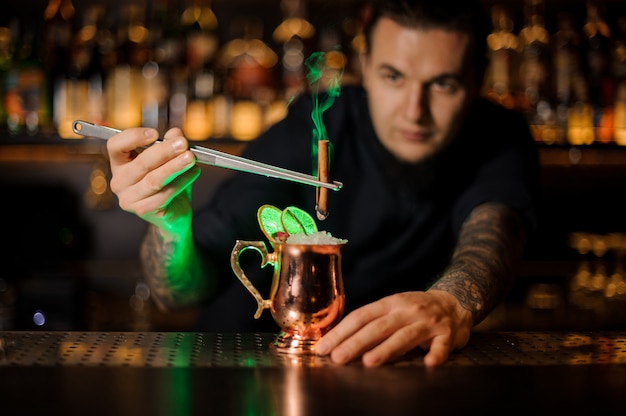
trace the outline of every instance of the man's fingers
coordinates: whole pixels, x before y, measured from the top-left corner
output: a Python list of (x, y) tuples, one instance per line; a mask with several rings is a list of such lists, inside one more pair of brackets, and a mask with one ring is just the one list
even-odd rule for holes
[(178, 128), (170, 128), (164, 135), (164, 140), (170, 140), (177, 137), (182, 137), (183, 133), (182, 129)]
[(316, 352), (320, 355), (327, 355), (347, 339), (353, 336), (366, 325), (370, 322), (383, 315), (383, 312), (379, 302), (376, 302), (362, 307), (352, 312), (348, 315), (336, 326), (327, 333), (316, 345)]
[(440, 365), (444, 363), (447, 359), (450, 353), (451, 346), (449, 337), (443, 336), (438, 336), (433, 339), (427, 353), (424, 358), (424, 362), (425, 366), (430, 367)]
[(400, 357), (418, 346), (428, 351), (424, 358), (425, 366), (436, 366), (444, 363), (453, 349), (462, 347), (469, 340), (469, 330), (458, 324), (437, 297), (423, 292), (408, 292), (390, 296), (355, 310), (320, 340), (316, 346), (317, 353), (321, 355), (330, 355), (331, 360), (337, 363), (346, 363), (362, 356), (363, 365), (368, 367), (377, 366)]
[(422, 344), (426, 338), (431, 336), (430, 329), (416, 323), (407, 325), (395, 330), (390, 336), (374, 348), (363, 355), (363, 364), (368, 367), (377, 366), (383, 363), (401, 356)]
[[(190, 189), (192, 184), (199, 176), (201, 171), (199, 167), (187, 171), (173, 179), (169, 184), (164, 186), (157, 192), (148, 193), (139, 197), (137, 192), (130, 191), (119, 197), (121, 207), (126, 210), (132, 212), (141, 217), (144, 217), (154, 212), (166, 209), (173, 199)], [(127, 195), (134, 200), (127, 200), (123, 197)]]
[(106, 143), (111, 165), (119, 165), (128, 162), (132, 157), (133, 152), (138, 148), (149, 145), (158, 139), (158, 133), (155, 129), (147, 128), (131, 128), (112, 136)]

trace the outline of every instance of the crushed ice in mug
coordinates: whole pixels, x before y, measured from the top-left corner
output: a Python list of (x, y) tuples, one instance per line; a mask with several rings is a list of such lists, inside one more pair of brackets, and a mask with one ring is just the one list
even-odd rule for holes
[(329, 232), (325, 231), (318, 231), (307, 235), (303, 233), (289, 235), (285, 243), (292, 244), (306, 244), (313, 245), (336, 244), (343, 244), (347, 243), (347, 240), (334, 237)]

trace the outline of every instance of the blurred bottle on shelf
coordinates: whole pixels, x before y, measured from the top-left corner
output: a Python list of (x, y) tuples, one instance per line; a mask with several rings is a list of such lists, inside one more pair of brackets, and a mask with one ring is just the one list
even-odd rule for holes
[(513, 20), (508, 10), (503, 5), (494, 5), (491, 9), (491, 14), (493, 30), (487, 37), (487, 42), (490, 59), (489, 67), (487, 71), (484, 85), (485, 89), (484, 92), (487, 97), (496, 102), (508, 108), (515, 108), (515, 103), (514, 93), (518, 89), (516, 81), (515, 70), (519, 63), (519, 52), (518, 54), (519, 41), (518, 37), (513, 33)]
[(306, 4), (304, 0), (281, 0), (280, 5), (282, 13), (283, 19), (273, 32), (273, 40), (282, 46), (282, 56), (281, 60), (282, 68), (282, 85), (285, 97), (291, 97), (306, 89), (306, 84), (304, 62), (307, 51), (306, 43), (315, 36), (316, 30), (314, 26), (306, 19), (307, 15)]
[(574, 76), (572, 89), (573, 93), (573, 99), (568, 111), (567, 136), (567, 142), (572, 145), (590, 145), (594, 143), (595, 139), (595, 134), (593, 122), (593, 108), (589, 100), (588, 86), (587, 79), (581, 74)]
[[(152, 1), (151, 31), (153, 35), (153, 51), (152, 64), (157, 66), (152, 68), (152, 72), (156, 71), (155, 80), (160, 91), (156, 98), (159, 103), (158, 115), (153, 114), (145, 118), (146, 122), (162, 131), (173, 125), (180, 127), (184, 116), (184, 109), (172, 115), (172, 100), (178, 85), (173, 81), (178, 79), (177, 72), (182, 65), (185, 53), (185, 45), (180, 21), (181, 17), (177, 8), (172, 8), (168, 0)], [(180, 119), (177, 123), (173, 122), (176, 118)]]
[(616, 35), (613, 39), (611, 50), (612, 72), (615, 79), (621, 81), (626, 79), (626, 15), (618, 16), (616, 29), (617, 27)]
[(617, 89), (614, 112), (614, 135), (615, 143), (620, 146), (626, 146), (626, 80), (622, 80), (618, 85)]
[(583, 28), (585, 44), (585, 77), (588, 83), (589, 100), (592, 107), (595, 141), (601, 143), (610, 143), (613, 139), (613, 130), (614, 120), (613, 109), (615, 97), (615, 88), (614, 81), (611, 71), (611, 56), (610, 52), (611, 42), (611, 34), (609, 26), (604, 19), (602, 5), (599, 0), (587, 0), (586, 7), (586, 18)]
[(218, 25), (218, 20), (212, 9), (208, 0), (195, 0), (182, 12), (181, 23), (184, 33), (186, 45), (186, 67), (188, 84), (184, 115), (184, 119), (181, 125), (187, 137), (192, 140), (204, 140), (212, 135), (214, 115), (212, 113), (212, 100), (215, 88), (215, 76), (213, 70), (215, 58), (219, 47), (219, 39), (216, 32)]
[(75, 16), (76, 11), (74, 6), (72, 0), (49, 0), (43, 13), (45, 32), (42, 46), (45, 60), (49, 71), (53, 72), (53, 75), (62, 75), (64, 68), (69, 59), (70, 49), (70, 45), (73, 39)]
[(626, 15), (624, 16), (619, 16), (617, 20), (617, 31), (612, 48), (612, 70), (616, 85), (616, 89), (614, 113), (614, 139), (617, 145), (626, 146)]
[(525, 0), (524, 6), (525, 22), (519, 34), (521, 53), (521, 63), (519, 67), (520, 86), (522, 93), (517, 105), (521, 110), (527, 114), (534, 136), (538, 141), (551, 144), (556, 142), (558, 136), (549, 74), (551, 73), (550, 36), (544, 21), (545, 9), (544, 0)]
[(15, 57), (15, 64), (8, 75), (6, 84), (5, 107), (7, 114), (7, 125), (9, 133), (16, 134), (24, 132), (30, 135), (38, 134), (48, 127), (51, 112), (50, 107), (48, 87), (49, 83), (42, 57), (43, 49), (41, 44), (43, 37), (41, 32), (42, 28), (38, 21), (32, 19), (22, 23), (19, 42)]
[(21, 128), (21, 121), (23, 113), (23, 106), (18, 87), (19, 69), (17, 66), (16, 55), (18, 47), (19, 39), (20, 21), (17, 19), (13, 19), (7, 28), (6, 32), (10, 43), (7, 60), (5, 64), (5, 70), (2, 81), (2, 101), (4, 114), (3, 125), (11, 135), (19, 132)]
[(75, 119), (83, 119), (100, 125), (104, 121), (103, 70), (98, 38), (102, 19), (105, 11), (103, 5), (93, 5), (86, 8), (79, 20), (76, 32), (69, 47), (68, 59), (64, 71), (58, 73), (54, 82), (54, 94), (53, 111), (54, 123), (60, 137), (68, 139), (81, 137), (72, 132), (72, 124)]
[(185, 121), (187, 108), (189, 84), (188, 79), (188, 71), (182, 66), (177, 66), (172, 68), (169, 74), (169, 90), (168, 105), (169, 127), (176, 127), (183, 128)]
[(162, 71), (157, 61), (153, 60), (149, 60), (143, 65), (141, 73), (143, 78), (142, 107), (141, 121), (142, 126), (155, 128), (160, 131), (164, 131), (168, 126), (167, 121), (167, 105), (163, 104), (167, 102), (168, 91), (168, 87)]
[(116, 32), (117, 36), (116, 42), (117, 46), (117, 61), (115, 66), (107, 75), (106, 94), (107, 110), (106, 117), (109, 123), (116, 128), (123, 129), (140, 126), (142, 122), (142, 92), (143, 84), (142, 67), (147, 62), (149, 54), (148, 44), (149, 34), (145, 24), (145, 8), (137, 4), (129, 4), (119, 9), (118, 24)]
[[(76, 11), (72, 0), (49, 0), (43, 13), (44, 25), (44, 30), (42, 42), (42, 50), (45, 66), (49, 79), (49, 91), (50, 107), (52, 111), (52, 119), (54, 127), (68, 137), (74, 133), (64, 125), (66, 120), (60, 120), (72, 109), (67, 109), (77, 92), (69, 79), (72, 69), (77, 63), (78, 56), (73, 56), (74, 50)], [(82, 101), (80, 105), (86, 105)]]
[(184, 129), (186, 136), (192, 140), (203, 140), (211, 136), (213, 131), (214, 118), (212, 100), (215, 88), (215, 78), (213, 72), (208, 68), (204, 68), (193, 73), (190, 78), (189, 95), (186, 110)]
[(254, 100), (263, 99), (268, 92), (275, 91), (278, 86), (274, 77), (274, 70), (278, 60), (278, 56), (263, 40), (263, 22), (256, 18), (246, 17), (230, 23), (233, 32), (238, 33), (232, 40), (226, 43), (220, 51), (218, 65), (225, 70), (225, 89), (236, 99), (249, 99)]
[(212, 64), (219, 46), (219, 39), (216, 32), (218, 25), (218, 21), (216, 16), (211, 7), (209, 0), (191, 0), (191, 3), (183, 10), (180, 21), (185, 39), (186, 51), (186, 65), (192, 73), (203, 70), (208, 65)]
[(142, 112), (141, 117), (143, 126), (155, 128), (160, 131), (164, 131), (169, 127), (168, 120), (169, 73), (172, 65), (172, 59), (176, 59), (172, 57), (172, 50), (168, 48), (171, 37), (171, 32), (168, 28), (169, 22), (167, 17), (168, 13), (167, 2), (163, 0), (157, 0), (146, 3), (145, 19), (147, 32), (146, 49), (146, 56), (141, 69), (143, 87), (141, 101)]
[(0, 26), (0, 127), (4, 127), (6, 124), (7, 113), (6, 113), (4, 100), (5, 96), (5, 80), (12, 67), (13, 51), (13, 34), (8, 24), (5, 26)]
[[(311, 51), (322, 50), (342, 63), (343, 83), (359, 77), (354, 58), (363, 47), (362, 26), (370, 9), (359, 5), (352, 16), (316, 27), (309, 19), (309, 6), (318, 6), (306, 0), (282, 0), (274, 5), (282, 13), (272, 33), (273, 44), (265, 44), (263, 16), (249, 16), (243, 11), (231, 11), (226, 25), (220, 28), (210, 0), (158, 0), (112, 4), (103, 1), (45, 0), (37, 16), (23, 14), (18, 18), (0, 20), (0, 125), (14, 135), (46, 133), (51, 126), (62, 137), (75, 137), (70, 129), (72, 119), (82, 118), (120, 128), (145, 125), (164, 131), (170, 127), (181, 127), (192, 141), (223, 137), (249, 141), (285, 115), (287, 101), (307, 87), (304, 62)], [(554, 15), (545, 15), (546, 0), (518, 0), (516, 6), (523, 6), (524, 16), (512, 15), (509, 2), (492, 2), (491, 14), (493, 30), (487, 39), (490, 61), (483, 92), (494, 101), (526, 113), (537, 141), (547, 144), (626, 144), (626, 16), (615, 16), (602, 0), (578, 0)], [(517, 17), (522, 30), (514, 30)]]
[(575, 28), (572, 16), (569, 12), (562, 12), (557, 15), (557, 29), (552, 37), (553, 73), (553, 86), (555, 94), (555, 108), (556, 130), (557, 134), (556, 141), (559, 144), (565, 144), (568, 128), (568, 120), (569, 110), (574, 104), (574, 92), (575, 84), (581, 77), (580, 37), (578, 32)]
[(342, 37), (340, 31), (335, 28), (324, 28), (320, 30), (318, 50), (324, 53), (325, 71), (323, 89), (333, 88), (337, 86), (337, 83), (341, 83), (348, 61), (348, 56), (343, 52)]
[(224, 70), (224, 93), (232, 99), (230, 115), (230, 136), (237, 140), (247, 141), (256, 138), (262, 131), (264, 127), (264, 113), (268, 106), (274, 101), (278, 88), (275, 76), (274, 70), (278, 62), (278, 55), (262, 40), (263, 24), (259, 19), (247, 17), (237, 22), (231, 27), (242, 34), (225, 44), (220, 51), (218, 66)]

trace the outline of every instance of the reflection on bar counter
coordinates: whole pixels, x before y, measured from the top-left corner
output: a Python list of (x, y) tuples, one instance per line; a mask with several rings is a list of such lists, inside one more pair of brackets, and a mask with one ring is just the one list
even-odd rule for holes
[[(81, 119), (122, 129), (143, 124), (163, 131), (170, 127), (181, 127), (189, 139), (230, 138), (247, 142), (284, 116), (290, 98), (307, 87), (304, 60), (315, 51), (334, 51), (345, 56), (344, 82), (359, 82), (358, 55), (363, 46), (361, 30), (367, 11), (366, 0), (357, 0), (331, 5), (312, 0), (266, 0), (240, 7), (225, 0), (161, 0), (136, 2), (85, 0), (48, 0), (33, 12), (0, 18), (0, 126), (11, 134), (56, 135), (66, 138), (79, 138), (71, 130), (71, 121)], [(626, 8), (616, 0), (485, 0), (494, 28), (488, 39), (491, 62), (485, 78), (484, 94), (497, 102), (526, 113), (537, 141), (548, 145), (626, 145)]]

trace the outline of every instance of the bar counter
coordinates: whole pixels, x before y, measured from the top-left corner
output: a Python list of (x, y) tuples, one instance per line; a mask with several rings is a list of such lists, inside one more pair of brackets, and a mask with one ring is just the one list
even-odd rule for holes
[(422, 365), (423, 352), (416, 351), (379, 368), (364, 368), (358, 363), (343, 366), (335, 365), (323, 357), (276, 354), (267, 348), (275, 334), (244, 334), (173, 332), (54, 332), (0, 331), (0, 415), (56, 414), (81, 415), (378, 415), (459, 414), (489, 411), (510, 414), (626, 414), (626, 331), (571, 332), (543, 331), (474, 333), (466, 348), (453, 354), (444, 366), (428, 369)]

